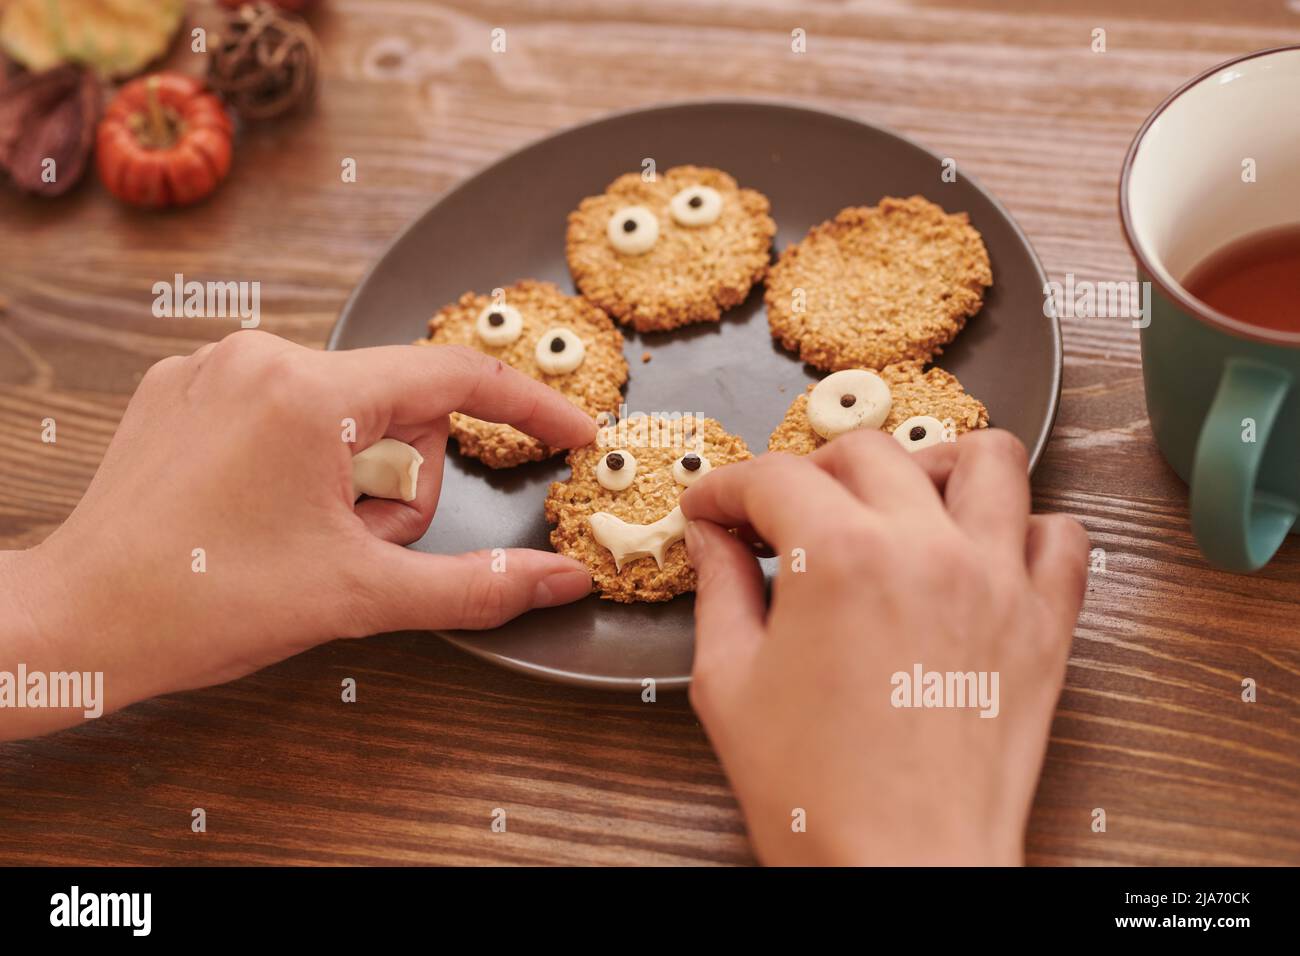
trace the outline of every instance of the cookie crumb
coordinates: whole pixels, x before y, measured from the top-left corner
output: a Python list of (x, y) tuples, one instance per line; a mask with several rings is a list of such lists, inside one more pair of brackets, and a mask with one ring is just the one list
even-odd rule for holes
[(648, 351), (642, 353), (641, 358), (641, 363), (649, 363), (652, 358), (652, 354)]

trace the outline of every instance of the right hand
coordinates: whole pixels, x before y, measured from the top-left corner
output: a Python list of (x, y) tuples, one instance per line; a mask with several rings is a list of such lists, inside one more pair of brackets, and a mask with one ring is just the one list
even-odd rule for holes
[[(758, 858), (773, 864), (1015, 864), (1022, 861), (1024, 832), (1086, 582), (1087, 533), (1066, 516), (1031, 516), (1025, 449), (1003, 431), (978, 432), (912, 455), (886, 434), (872, 431), (844, 435), (804, 459), (773, 453), (717, 470), (682, 494), (689, 553), (697, 570), (696, 647), (691, 698), (737, 794)], [(891, 676), (920, 663), (927, 672), (999, 672), (1000, 712), (988, 720), (975, 709), (895, 708)], [(780, 556), (770, 610), (766, 607), (762, 574), (749, 547), (725, 528), (751, 529)], [(807, 832), (794, 832), (799, 809), (804, 811)], [(801, 552), (803, 571), (791, 564)]]

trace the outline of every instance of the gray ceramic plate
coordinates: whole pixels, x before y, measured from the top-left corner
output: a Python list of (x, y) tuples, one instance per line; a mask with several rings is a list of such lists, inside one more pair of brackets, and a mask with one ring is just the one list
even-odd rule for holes
[[(411, 341), (424, 333), (429, 315), (467, 290), (489, 290), (530, 276), (573, 289), (564, 258), (566, 215), (583, 199), (652, 156), (660, 170), (686, 163), (718, 167), (770, 197), (780, 251), (845, 206), (875, 204), (882, 196), (924, 195), (951, 211), (966, 211), (988, 246), (995, 280), (982, 310), (939, 361), (989, 407), (992, 423), (1021, 437), (1036, 464), (1048, 439), (1057, 407), (1062, 357), (1059, 327), (1042, 313), (1045, 275), (1027, 239), (999, 203), (960, 171), (957, 183), (942, 183), (940, 158), (904, 138), (853, 119), (794, 106), (747, 102), (677, 104), (620, 114), (555, 134), (499, 161), (440, 198), (395, 240), (352, 295), (329, 339), (334, 350)], [(692, 410), (717, 418), (759, 452), (794, 398), (817, 374), (772, 343), (758, 287), (746, 302), (716, 324), (642, 336), (625, 330), (631, 375), (625, 394), (630, 411)], [(568, 607), (532, 612), (491, 633), (446, 633), (445, 638), (476, 655), (539, 677), (606, 688), (639, 689), (645, 677), (655, 678), (659, 689), (687, 686), (691, 666), (693, 597), (687, 594), (663, 605), (619, 605), (592, 597)], [(496, 547), (550, 548), (542, 507), (548, 482), (568, 475), (562, 458), (496, 473), (450, 451), (439, 509), (431, 530), (415, 547), (437, 553)]]

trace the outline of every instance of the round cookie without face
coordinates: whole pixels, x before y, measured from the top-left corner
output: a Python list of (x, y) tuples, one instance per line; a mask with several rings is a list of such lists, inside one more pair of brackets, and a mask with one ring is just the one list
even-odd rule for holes
[[(458, 301), (443, 308), (429, 322), (429, 337), (417, 343), (467, 346), (493, 356), (556, 389), (590, 416), (617, 411), (628, 375), (621, 334), (604, 312), (580, 297), (566, 295), (552, 283), (524, 280), (503, 289), (499, 297), (466, 292)], [(507, 425), (482, 421), (460, 413), (451, 413), (450, 430), (462, 453), (496, 469), (548, 458), (560, 452)]]
[(574, 281), (582, 294), (624, 324), (642, 331), (671, 329), (694, 322), (718, 321), (723, 311), (741, 303), (767, 270), (775, 228), (767, 198), (753, 189), (743, 189), (725, 172), (705, 167), (681, 166), (659, 173), (654, 182), (646, 182), (638, 172), (617, 178), (602, 195), (586, 198), (569, 217), (565, 251)]
[(661, 418), (634, 417), (601, 429), (594, 444), (569, 452), (570, 478), (551, 484), (545, 507), (546, 518), (554, 527), (550, 539), (556, 551), (585, 563), (601, 596), (621, 603), (665, 601), (695, 588), (696, 577), (681, 538), (686, 524), (677, 505), (682, 490), (708, 471), (751, 457), (743, 439), (726, 432), (718, 422), (705, 418)]
[[(943, 430), (939, 440), (989, 426), (988, 411), (979, 400), (966, 393), (955, 375), (936, 367), (923, 371), (923, 363), (911, 362), (887, 366), (875, 373), (889, 389), (889, 412), (877, 428), (893, 435), (903, 423), (923, 416), (939, 422)], [(783, 419), (770, 436), (768, 449), (802, 455), (809, 454), (828, 441), (817, 432), (809, 414), (810, 397), (817, 388), (834, 378), (830, 376), (821, 383), (815, 383), (794, 400)], [(913, 436), (911, 427), (907, 433), (908, 442), (899, 442), (913, 451), (927, 446), (936, 440), (932, 428), (926, 427), (924, 435)], [(913, 426), (925, 426), (929, 422), (914, 422)]]
[(771, 335), (806, 362), (829, 372), (850, 368), (878, 369), (902, 361), (929, 361), (947, 345), (982, 306), (985, 289), (993, 283), (990, 262), (982, 240), (965, 213), (950, 214), (919, 195), (906, 199), (886, 198), (876, 207), (845, 208), (833, 219), (814, 227), (800, 242), (786, 249), (768, 272), (765, 295)]

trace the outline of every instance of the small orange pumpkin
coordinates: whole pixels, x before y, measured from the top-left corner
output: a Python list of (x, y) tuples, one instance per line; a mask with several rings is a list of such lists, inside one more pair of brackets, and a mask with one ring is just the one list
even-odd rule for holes
[(217, 97), (209, 92), (200, 80), (174, 73), (157, 73), (129, 82), (110, 103), (97, 130), (97, 170), (102, 181), (113, 195), (133, 205), (152, 207), (193, 204), (211, 194), (229, 172), (232, 156), (233, 122)]

